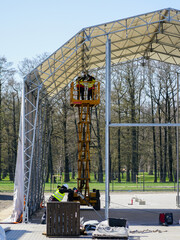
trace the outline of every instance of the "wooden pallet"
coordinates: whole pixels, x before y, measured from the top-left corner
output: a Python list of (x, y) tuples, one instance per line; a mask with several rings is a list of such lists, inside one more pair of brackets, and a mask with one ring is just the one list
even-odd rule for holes
[(76, 236), (80, 235), (80, 205), (79, 203), (71, 202), (48, 202), (47, 205), (47, 222), (46, 229), (47, 235), (48, 237), (57, 236)]

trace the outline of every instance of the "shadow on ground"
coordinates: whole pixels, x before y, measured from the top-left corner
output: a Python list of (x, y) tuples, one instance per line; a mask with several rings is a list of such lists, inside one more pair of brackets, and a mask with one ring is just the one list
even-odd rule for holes
[(13, 195), (10, 195), (0, 194), (0, 200), (13, 200)]
[(7, 232), (8, 236), (7, 234), (7, 239), (10, 240), (20, 239), (24, 234), (29, 233), (33, 233), (31, 231), (23, 230), (12, 230)]
[[(175, 225), (179, 223), (180, 211), (180, 209), (109, 209), (109, 217), (114, 218), (124, 218), (128, 220), (129, 225), (155, 225), (155, 226), (159, 225), (159, 214), (162, 213), (172, 213), (173, 215), (173, 225)], [(105, 219), (105, 211), (106, 210), (102, 209), (99, 211), (95, 211), (91, 208), (86, 207), (88, 208), (81, 208), (80, 211), (80, 217), (85, 221), (94, 220), (98, 220), (99, 222)], [(32, 216), (30, 220), (31, 223), (40, 223), (41, 219), (42, 216), (45, 210), (46, 209), (40, 209), (34, 214)]]

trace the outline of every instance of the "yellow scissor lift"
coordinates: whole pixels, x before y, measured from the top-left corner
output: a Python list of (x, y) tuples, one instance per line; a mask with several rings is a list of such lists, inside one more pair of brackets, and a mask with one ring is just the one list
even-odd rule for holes
[(100, 83), (96, 81), (93, 82), (92, 97), (88, 101), (88, 84), (91, 82), (84, 81), (80, 83), (84, 86), (84, 97), (82, 101), (81, 97), (79, 85), (78, 88), (74, 82), (71, 83), (70, 102), (71, 106), (77, 107), (79, 116), (78, 129), (78, 169), (77, 188), (80, 193), (84, 196), (85, 200), (81, 198), (78, 194), (74, 192), (68, 197), (70, 201), (79, 201), (81, 205), (87, 205), (87, 200), (96, 210), (100, 210), (100, 195), (99, 190), (93, 189), (93, 193), (89, 191), (90, 174), (89, 170), (90, 162), (90, 137), (91, 111), (92, 107), (98, 105), (100, 102)]

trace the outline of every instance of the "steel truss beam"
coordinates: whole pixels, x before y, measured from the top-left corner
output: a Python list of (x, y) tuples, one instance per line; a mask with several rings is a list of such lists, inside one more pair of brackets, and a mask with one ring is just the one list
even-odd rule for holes
[[(177, 19), (180, 18), (180, 14), (178, 10), (172, 9), (163, 9), (158, 11), (152, 12), (146, 15), (140, 15), (133, 17), (99, 25), (93, 26), (88, 28), (84, 28), (60, 48), (46, 60), (46, 64), (42, 63), (35, 70), (31, 72), (31, 82), (37, 83), (37, 71), (41, 78), (39, 79), (44, 85), (48, 94), (52, 96), (57, 94), (69, 83), (83, 70), (83, 66), (85, 65), (87, 70), (88, 69), (105, 66), (105, 48), (101, 49), (100, 45), (105, 45), (105, 38), (101, 37), (108, 35), (111, 40), (112, 60), (114, 63), (119, 62), (123, 59), (128, 61), (141, 56), (149, 54), (151, 58), (152, 53), (151, 45), (155, 43), (157, 35), (161, 33), (165, 34), (166, 30), (172, 26), (172, 21), (174, 26), (176, 26), (177, 33), (180, 31)], [(154, 50), (158, 53), (155, 56), (154, 60), (162, 60), (161, 55), (161, 51)], [(179, 63), (176, 58), (180, 58), (175, 53), (173, 59), (173, 63)], [(173, 48), (179, 50), (177, 45), (171, 41)], [(139, 43), (135, 40), (142, 36), (142, 41)], [(97, 49), (98, 53), (93, 54), (93, 49)], [(145, 36), (149, 38), (149, 45), (145, 39)], [(138, 49), (134, 50), (132, 46), (139, 46)], [(167, 51), (164, 54), (172, 54)], [(166, 23), (167, 29), (163, 28)], [(94, 46), (94, 40), (96, 40), (96, 44)], [(144, 49), (139, 48), (144, 45)], [(172, 63), (170, 56), (168, 59)], [(128, 45), (126, 44), (128, 39)], [(114, 38), (115, 35), (116, 41)], [(99, 44), (97, 44), (99, 40)], [(131, 40), (131, 44), (129, 44)]]
[(37, 117), (38, 113), (39, 99), (39, 93), (40, 89), (38, 87), (37, 95), (36, 99), (33, 94), (33, 92), (29, 93), (28, 92), (28, 86), (24, 84), (24, 88), (26, 87), (25, 93), (23, 97), (24, 107), (24, 127), (23, 132), (24, 144), (23, 148), (24, 156), (24, 199), (25, 203), (23, 217), (23, 222), (27, 222), (28, 220), (29, 211), (28, 209), (30, 184), (32, 169), (32, 162), (34, 151), (35, 136), (36, 130)]
[(180, 127), (180, 123), (163, 123), (159, 124), (153, 123), (112, 123), (108, 125), (111, 127)]
[(41, 89), (41, 85), (37, 88), (31, 89), (24, 80), (23, 108), (23, 124), (22, 130), (23, 136), (22, 147), (23, 151), (24, 171), (24, 201), (23, 222), (28, 222), (30, 213), (30, 215), (38, 209), (43, 199), (44, 193), (45, 171), (47, 163), (47, 155), (44, 153), (47, 152), (47, 147), (49, 140), (49, 133), (47, 133), (49, 122), (49, 118), (47, 110), (47, 101), (44, 99), (42, 102)]

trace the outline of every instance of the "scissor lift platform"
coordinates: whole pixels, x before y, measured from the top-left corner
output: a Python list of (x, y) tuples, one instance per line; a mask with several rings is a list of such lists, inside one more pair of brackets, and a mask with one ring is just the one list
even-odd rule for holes
[(88, 95), (88, 87), (89, 81), (84, 81), (80, 83), (82, 83), (84, 87), (83, 88), (83, 100), (82, 98), (80, 86), (77, 87), (75, 83), (71, 83), (70, 102), (71, 106), (77, 107), (79, 116), (78, 129), (78, 170), (77, 187), (78, 191), (82, 193), (86, 200), (86, 201), (79, 197), (75, 192), (68, 195), (69, 201), (79, 201), (81, 205), (87, 205), (87, 200), (96, 210), (100, 210), (100, 199), (99, 201), (100, 195), (99, 190), (93, 189), (93, 193), (89, 191), (90, 174), (89, 170), (90, 156), (90, 136), (91, 112), (91, 108), (98, 105), (100, 102), (100, 83), (96, 81), (93, 82), (93, 86), (91, 96)]

